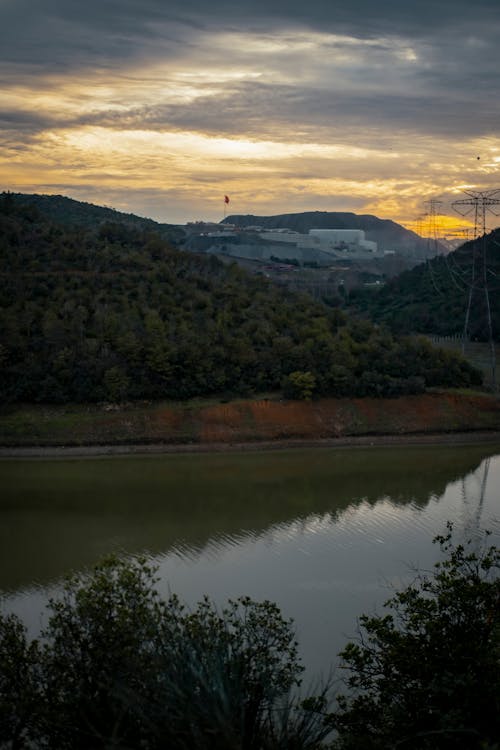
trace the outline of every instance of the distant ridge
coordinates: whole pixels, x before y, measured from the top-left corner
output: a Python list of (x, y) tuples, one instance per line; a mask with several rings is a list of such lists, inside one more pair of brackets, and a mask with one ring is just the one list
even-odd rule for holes
[(360, 215), (348, 212), (312, 211), (308, 212), (267, 216), (245, 215), (230, 215), (221, 222), (235, 224), (241, 227), (256, 225), (271, 229), (286, 228), (302, 233), (307, 234), (310, 229), (360, 229), (365, 231), (367, 240), (377, 241), (380, 249), (397, 251), (404, 255), (422, 258), (426, 257), (430, 254), (428, 242), (415, 233), (390, 220), (381, 219), (373, 215)]
[(138, 216), (134, 214), (122, 212), (108, 206), (100, 206), (59, 195), (10, 193), (11, 198), (18, 204), (34, 206), (46, 218), (67, 226), (91, 228), (106, 222), (123, 224), (137, 229), (154, 231), (175, 244), (184, 237), (184, 233), (180, 228), (170, 224), (160, 223), (148, 218)]

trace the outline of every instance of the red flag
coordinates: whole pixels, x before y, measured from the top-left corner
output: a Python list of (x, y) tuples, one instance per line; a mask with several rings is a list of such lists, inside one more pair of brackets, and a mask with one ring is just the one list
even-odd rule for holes
[(224, 197), (224, 203), (228, 204), (230, 201), (229, 197), (226, 194)]

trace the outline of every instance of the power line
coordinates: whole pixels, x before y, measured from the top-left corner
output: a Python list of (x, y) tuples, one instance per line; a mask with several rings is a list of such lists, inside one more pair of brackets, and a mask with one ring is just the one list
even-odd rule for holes
[[(472, 214), (474, 218), (474, 239), (472, 247), (471, 270), (471, 281), (469, 289), (464, 328), (463, 345), (464, 352), (467, 339), (470, 315), (474, 292), (482, 290), (484, 296), (486, 308), (490, 349), (493, 387), (496, 391), (496, 357), (491, 315), (490, 294), (488, 279), (489, 270), (487, 263), (486, 218), (489, 213), (500, 217), (500, 189), (493, 189), (482, 191), (468, 189), (461, 191), (468, 197), (452, 202), (452, 208), (462, 216), (466, 217)], [(483, 238), (480, 244), (479, 230)], [(476, 268), (482, 260), (480, 269)]]
[(442, 205), (442, 201), (431, 199), (423, 204), (429, 208), (426, 215), (427, 219), (427, 236), (428, 248), (426, 264), (430, 279), (435, 292), (441, 296), (445, 296), (444, 291), (438, 287), (435, 274), (434, 274), (432, 261), (439, 253), (439, 245), (437, 235), (437, 224), (438, 206)]

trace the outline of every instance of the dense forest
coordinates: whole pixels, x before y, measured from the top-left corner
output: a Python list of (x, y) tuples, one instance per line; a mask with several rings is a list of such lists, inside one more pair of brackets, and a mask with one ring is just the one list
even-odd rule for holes
[(58, 402), (172, 398), (179, 399), (211, 394), (244, 395), (283, 388), (287, 396), (344, 395), (395, 395), (420, 391), (427, 386), (463, 386), (480, 383), (481, 375), (457, 356), (433, 348), (422, 339), (394, 338), (387, 330), (316, 303), (308, 297), (284, 291), (264, 279), (250, 276), (234, 265), (227, 266), (214, 258), (176, 250), (157, 233), (138, 227), (105, 221), (90, 227), (65, 225), (45, 217), (35, 205), (22, 205), (8, 194), (0, 195), (0, 331), (0, 390), (4, 401)]
[(468, 335), (473, 340), (488, 340), (487, 304), (484, 278), (488, 289), (494, 338), (500, 341), (500, 229), (496, 229), (488, 235), (466, 243), (447, 256), (440, 255), (392, 279), (380, 291), (358, 289), (351, 292), (349, 303), (350, 307), (365, 314), (374, 321), (385, 324), (395, 333), (429, 333), (439, 335), (451, 335), (463, 333), (470, 292), (472, 288)]

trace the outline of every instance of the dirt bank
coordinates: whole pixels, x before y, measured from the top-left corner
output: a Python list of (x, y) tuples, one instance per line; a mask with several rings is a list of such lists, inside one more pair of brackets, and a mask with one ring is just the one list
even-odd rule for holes
[(0, 456), (66, 456), (242, 450), (281, 449), (288, 447), (423, 444), (461, 444), (469, 442), (498, 442), (500, 438), (500, 399), (481, 393), (436, 392), (393, 399), (326, 399), (310, 402), (285, 401), (269, 398), (238, 400), (229, 402), (211, 401), (114, 405), (25, 405), (5, 410), (0, 416)]

